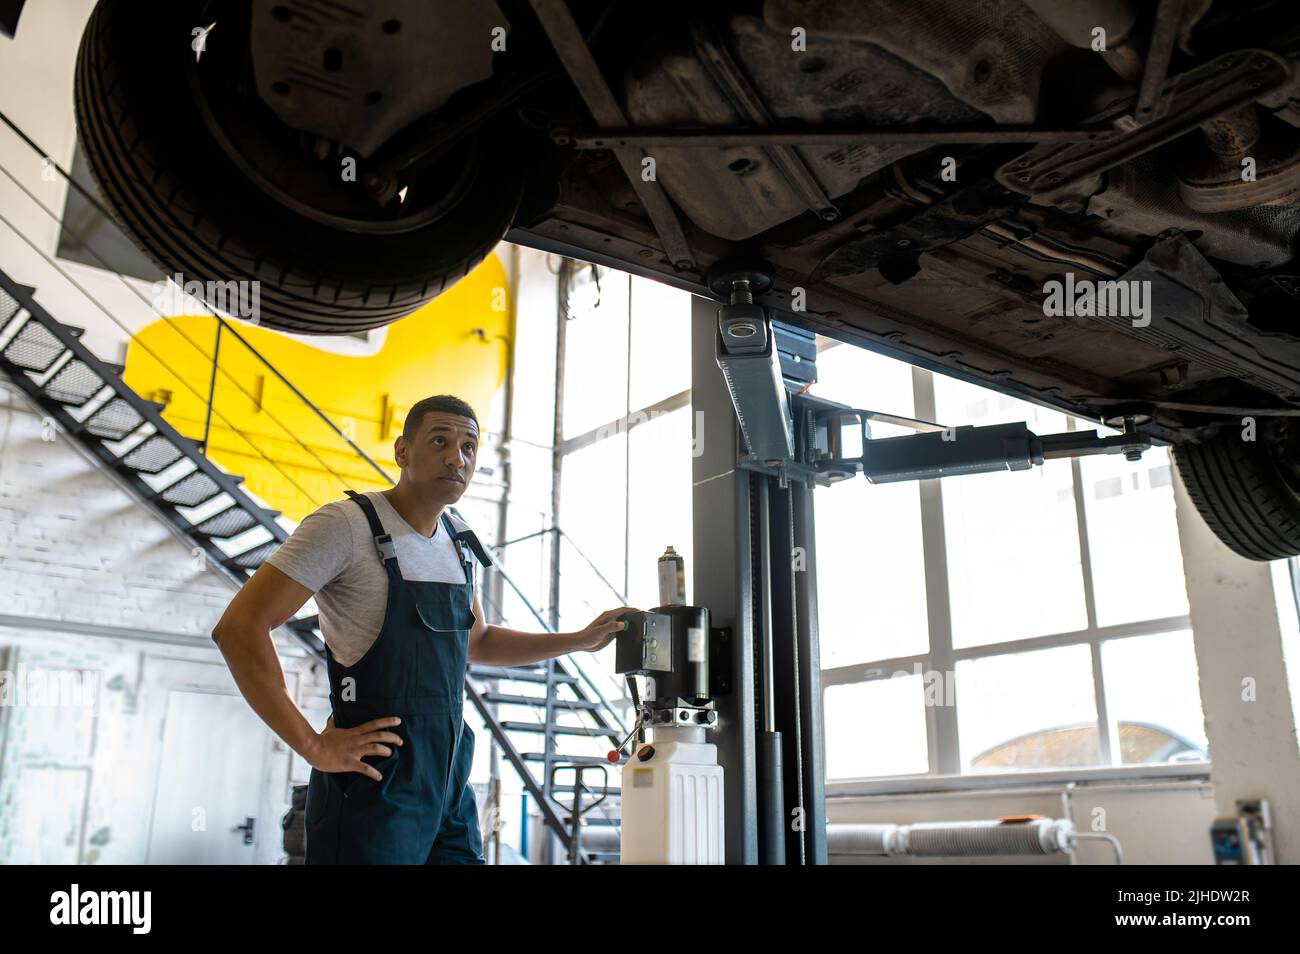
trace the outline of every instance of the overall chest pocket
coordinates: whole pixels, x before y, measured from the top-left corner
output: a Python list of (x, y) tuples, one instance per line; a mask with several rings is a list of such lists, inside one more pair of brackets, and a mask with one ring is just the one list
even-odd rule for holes
[(463, 702), (463, 686), (469, 658), (469, 632), (475, 624), (471, 587), (445, 585), (421, 594), (414, 602), (413, 638), (407, 641), (409, 653), (405, 676), (411, 698), (418, 698), (421, 706), (442, 711), (458, 711)]
[(420, 599), (416, 603), (416, 610), (418, 618), (423, 627), (437, 633), (450, 633), (468, 631), (472, 628), (476, 620), (472, 606), (472, 600), (467, 587), (456, 587), (448, 586), (444, 592), (434, 597)]

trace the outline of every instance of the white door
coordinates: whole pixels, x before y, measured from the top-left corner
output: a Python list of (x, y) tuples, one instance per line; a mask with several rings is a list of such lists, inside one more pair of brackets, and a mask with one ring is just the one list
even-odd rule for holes
[(239, 695), (175, 689), (168, 693), (158, 779), (155, 793), (147, 857), (148, 864), (253, 864), (256, 841), (281, 834), (271, 819), (258, 817), (269, 732)]

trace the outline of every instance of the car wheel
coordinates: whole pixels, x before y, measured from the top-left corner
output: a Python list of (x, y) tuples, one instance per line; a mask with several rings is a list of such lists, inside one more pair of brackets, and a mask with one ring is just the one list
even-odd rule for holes
[(1240, 427), (1228, 424), (1202, 442), (1177, 445), (1174, 451), (1179, 473), (1192, 501), (1219, 539), (1238, 554), (1252, 560), (1266, 561), (1300, 555), (1300, 444), (1297, 425), (1286, 421), (1261, 419), (1254, 440), (1246, 440)]
[(204, 21), (205, 0), (170, 0), (165, 4), (99, 0), (83, 35), (76, 69), (75, 102), (80, 139), (91, 171), (114, 217), (135, 243), (168, 274), (203, 283), (258, 282), (259, 314), (250, 316), (266, 326), (305, 333), (350, 333), (380, 326), (401, 318), (454, 284), (486, 257), (511, 224), (524, 189), (525, 172), (511, 128), (487, 125), (462, 140), (382, 207), (345, 174), (347, 155), (283, 125), (249, 89), (247, 5), (226, 4), (197, 61), (192, 27)]

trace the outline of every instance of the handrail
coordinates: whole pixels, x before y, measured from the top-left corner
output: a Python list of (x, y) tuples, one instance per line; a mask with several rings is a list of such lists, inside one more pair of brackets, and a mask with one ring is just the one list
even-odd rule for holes
[(384, 469), (353, 441), (313, 402), (304, 394), (236, 329), (225, 319), (214, 312), (214, 317), (232, 334), (263, 364), (350, 447), (362, 458), (383, 478), (391, 484), (397, 483)]
[[(137, 298), (143, 302), (206, 360), (212, 360), (216, 372), (216, 354), (210, 355), (174, 323), (174, 317), (163, 314), (149, 300), (112, 268), (85, 237), (66, 224), (58, 214), (47, 206), (5, 167), (0, 166), (0, 171), (56, 223), (81, 241), (84, 249)], [(393, 478), (354, 442), (314, 403), (228, 321), (204, 303), (208, 312), (224, 329), (232, 334), (305, 405), (382, 477), (393, 484)], [(0, 121), (63, 177), (67, 184), (111, 221), (113, 217), (96, 196), (75, 180), (68, 171), (56, 163), (19, 127), (1, 110)], [(126, 333), (129, 339), (149, 352), (161, 366), (183, 383), (183, 379), (163, 360), (139, 341), (137, 335), (119, 321), (67, 275), (45, 252), (28, 241), (43, 259), (63, 275)], [(345, 485), (349, 482), (325, 462), (300, 437), (264, 407), (263, 412), (326, 471)], [(246, 397), (256, 402), (256, 397), (224, 368), (220, 372)], [(223, 418), (226, 424), (252, 446), (253, 441)], [(313, 503), (320, 503), (295, 483), (296, 487)], [(25, 240), (12, 223), (6, 223)], [(288, 475), (277, 466), (277, 470), (288, 479)]]
[[(85, 298), (129, 335), (130, 331), (92, 295), (10, 221), (7, 217), (0, 213), (0, 222), (6, 226), (35, 252)], [(249, 437), (218, 411), (213, 412), (255, 452), (309, 500), (314, 500), (309, 492), (299, 484), (272, 459), (265, 454)], [(160, 356), (145, 344), (137, 341), (138, 345), (165, 368), (170, 369)], [(179, 375), (176, 375), (177, 380), (196, 396), (202, 399), (202, 395), (187, 381)]]
[[(0, 220), (87, 300), (122, 330), (129, 340), (147, 353), (189, 391), (202, 401), (204, 397), (165, 361), (162, 356), (146, 344), (48, 254), (36, 244), (6, 217), (0, 216)], [(231, 432), (237, 435), (309, 500), (318, 504), (314, 497), (257, 446), (246, 433), (237, 427), (223, 415), (213, 410)], [(343, 478), (323, 461), (291, 430), (272, 413), (265, 410), (267, 416), (319, 463), (328, 472), (343, 482)], [(0, 165), (0, 171), (40, 208), (57, 221), (58, 217), (36, 197), (4, 167)], [(206, 360), (211, 357), (174, 323), (174, 319), (149, 307)], [(223, 368), (222, 373), (245, 396), (252, 400), (257, 398)], [(120, 276), (113, 273), (129, 291), (147, 303), (143, 296)], [(91, 250), (91, 254), (103, 262), (102, 258)], [(69, 229), (75, 237), (82, 238), (77, 232)]]
[(542, 536), (555, 532), (558, 532), (562, 539), (567, 541), (592, 570), (600, 581), (625, 605), (627, 604), (627, 596), (621, 592), (604, 576), (596, 565), (577, 544), (569, 534), (559, 527), (548, 527), (496, 545), (495, 549), (501, 549)]
[[(608, 581), (592, 561), (570, 536), (560, 527), (548, 527), (496, 545), (493, 549), (499, 551), (512, 545), (557, 532), (563, 540), (567, 541), (592, 570), (600, 581), (605, 584), (614, 596), (619, 599), (621, 605), (627, 605), (628, 601), (627, 597)], [(583, 665), (574, 657), (579, 672), (599, 697), (604, 698)], [(512, 587), (529, 608), (535, 618), (545, 626), (545, 622), (540, 613), (512, 583)]]
[[(603, 708), (607, 710), (619, 732), (627, 732), (623, 723), (622, 716), (618, 713), (573, 654), (568, 654), (568, 658), (573, 660), (579, 675), (595, 695), (597, 700)], [(503, 581), (512, 589), (546, 633), (556, 632), (542, 617), (540, 613), (509, 575), (499, 565), (494, 563), (493, 571), (500, 574)]]
[(563, 528), (557, 527), (557, 531), (563, 539), (567, 541), (591, 568), (597, 576), (625, 606), (628, 601), (627, 596), (616, 588), (611, 582), (607, 580), (594, 563)]
[[(285, 377), (265, 356), (213, 309), (212, 314), (227, 330), (232, 332), (249, 351), (330, 427), (383, 477), (392, 483), (392, 478), (387, 472), (339, 429), (322, 410)], [(56, 169), (71, 188), (75, 189), (82, 198), (89, 202), (108, 220), (114, 220), (111, 211), (104, 206), (97, 195), (82, 186), (65, 170), (51, 159), (49, 165)], [(50, 159), (49, 153), (45, 151), (0, 109), (0, 120), (32, 150), (44, 159)], [(90, 243), (83, 241), (83, 246), (104, 264), (104, 260), (92, 251)], [(6, 174), (30, 196), (29, 192), (6, 170)], [(43, 208), (43, 204), (32, 197)], [(55, 215), (56, 221), (63, 222)]]

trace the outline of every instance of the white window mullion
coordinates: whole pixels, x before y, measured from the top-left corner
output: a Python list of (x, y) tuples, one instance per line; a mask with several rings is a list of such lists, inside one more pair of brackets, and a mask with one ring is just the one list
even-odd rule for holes
[[(960, 774), (961, 766), (955, 685), (949, 693), (948, 681), (955, 678), (952, 642), (951, 608), (942, 501), (942, 488), (940, 480), (921, 480), (919, 486), (929, 644), (926, 671), (941, 674), (942, 683), (938, 688), (936, 704), (926, 706), (927, 738), (931, 772), (943, 775)], [(915, 417), (924, 420), (935, 420), (935, 401), (932, 374), (914, 366), (912, 374)], [(954, 706), (945, 704), (950, 697), (954, 699)]]

